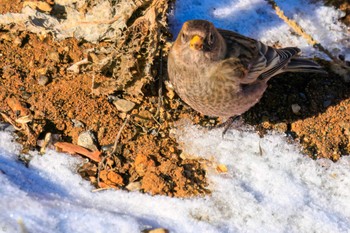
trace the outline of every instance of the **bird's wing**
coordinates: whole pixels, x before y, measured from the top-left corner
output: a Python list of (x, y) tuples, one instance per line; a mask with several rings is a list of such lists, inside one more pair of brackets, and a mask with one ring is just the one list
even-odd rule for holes
[(257, 79), (267, 79), (280, 72), (288, 63), (293, 56), (297, 55), (300, 51), (298, 48), (294, 47), (279, 49), (275, 49), (260, 42), (251, 38), (246, 37), (234, 32), (221, 29), (217, 29), (224, 38), (227, 44), (227, 58), (232, 57), (237, 57), (248, 70), (247, 75), (244, 80), (243, 78), (241, 83), (248, 83), (253, 82)]
[(300, 49), (295, 47), (289, 47), (281, 49), (275, 49), (260, 42), (258, 42), (260, 46), (259, 53), (259, 57), (262, 57), (266, 59), (266, 63), (265, 67), (261, 70), (258, 70), (259, 74), (259, 78), (264, 79), (268, 79), (273, 76), (279, 73), (283, 72), (283, 68), (287, 66), (287, 65), (294, 56), (300, 53)]

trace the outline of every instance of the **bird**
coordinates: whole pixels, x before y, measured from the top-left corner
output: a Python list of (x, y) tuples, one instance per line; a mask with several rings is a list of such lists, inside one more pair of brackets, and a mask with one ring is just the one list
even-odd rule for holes
[(259, 102), (268, 86), (267, 82), (273, 77), (284, 72), (313, 72), (326, 74), (322, 67), (313, 61), (300, 57), (301, 50), (296, 47), (274, 48), (259, 41), (228, 30), (217, 28), (211, 22), (199, 19), (186, 21), (183, 25), (175, 41), (171, 47), (168, 56), (168, 77), (178, 96), (193, 109), (209, 117), (219, 117), (227, 119), (241, 115)]

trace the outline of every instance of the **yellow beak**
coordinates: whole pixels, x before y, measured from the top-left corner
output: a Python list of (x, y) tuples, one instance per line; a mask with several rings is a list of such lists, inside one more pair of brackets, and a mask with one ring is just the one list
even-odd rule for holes
[(190, 48), (194, 50), (202, 50), (203, 48), (203, 38), (197, 35), (196, 35), (192, 37), (190, 41)]

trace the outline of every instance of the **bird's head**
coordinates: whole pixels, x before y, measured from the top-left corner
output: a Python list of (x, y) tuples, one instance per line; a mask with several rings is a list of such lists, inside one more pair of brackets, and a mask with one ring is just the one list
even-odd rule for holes
[(204, 20), (191, 20), (186, 22), (185, 22), (175, 42), (175, 45), (180, 52), (184, 56), (190, 61), (186, 62), (193, 62), (212, 61), (216, 61), (224, 58), (226, 54), (226, 42), (218, 31), (212, 23)]

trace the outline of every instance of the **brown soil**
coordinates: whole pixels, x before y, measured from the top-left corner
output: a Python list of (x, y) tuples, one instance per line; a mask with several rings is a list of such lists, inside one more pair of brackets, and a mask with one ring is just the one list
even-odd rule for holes
[(20, 12), (23, 6), (23, 4), (21, 0), (3, 0), (1, 1), (0, 2), (0, 14), (4, 14), (8, 12), (11, 12), (16, 13)]
[[(88, 161), (79, 170), (80, 174), (99, 188), (119, 188), (157, 194), (182, 197), (205, 194), (210, 192), (207, 188), (206, 172), (200, 160), (180, 158), (181, 151), (176, 142), (169, 132), (176, 121), (185, 118), (191, 119), (193, 123), (210, 127), (221, 121), (201, 116), (182, 103), (172, 91), (163, 87), (163, 103), (158, 111), (158, 81), (152, 82), (143, 89), (144, 98), (138, 101), (125, 128), (120, 131), (127, 114), (117, 110), (110, 100), (110, 96), (96, 94), (92, 89), (100, 83), (105, 83), (111, 77), (82, 70), (79, 74), (67, 72), (67, 68), (84, 58), (84, 50), (109, 45), (105, 42), (98, 45), (79, 42), (74, 39), (69, 39), (58, 42), (53, 40), (50, 36), (42, 37), (23, 31), (0, 28), (0, 112), (4, 114), (0, 121), (17, 120), (16, 126), (21, 128), (18, 132), (20, 140), (24, 146), (24, 152), (31, 149), (40, 149), (38, 144), (48, 132), (59, 136), (59, 140), (77, 144), (79, 133), (89, 130), (96, 136), (98, 150), (105, 150), (102, 162)], [(329, 77), (309, 74), (287, 74), (270, 81), (270, 86), (260, 103), (242, 116), (245, 122), (255, 126), (262, 136), (267, 130), (274, 129), (286, 133), (304, 146), (305, 152), (314, 158), (326, 157), (336, 161), (342, 155), (350, 153), (350, 85), (343, 82), (341, 78), (330, 71)], [(19, 1), (5, 1), (0, 2), (0, 13), (17, 12), (21, 9)], [(119, 131), (121, 135), (114, 154), (108, 150), (115, 141)], [(154, 67), (155, 72), (160, 73), (160, 60), (156, 60)], [(301, 107), (300, 112), (293, 112), (291, 106), (296, 104)], [(10, 103), (20, 100), (23, 106), (16, 108)], [(166, 74), (166, 53), (163, 63), (163, 74)], [(112, 95), (122, 98), (125, 93), (117, 92)], [(31, 119), (23, 123), (23, 118), (29, 114)], [(22, 124), (17, 122), (22, 119)]]
[[(37, 141), (43, 139), (47, 132), (60, 135), (60, 140), (77, 144), (77, 139), (80, 133), (86, 130), (92, 131), (95, 135), (100, 149), (113, 144), (126, 116), (124, 112), (119, 112), (106, 96), (97, 96), (92, 93), (92, 74), (72, 74), (66, 71), (68, 67), (84, 58), (82, 51), (93, 45), (87, 44), (78, 44), (74, 38), (58, 42), (53, 41), (51, 37), (40, 39), (37, 35), (25, 32), (15, 32), (4, 30), (0, 32), (0, 54), (4, 58), (0, 68), (0, 111), (12, 119), (19, 119), (23, 114), (10, 108), (9, 100), (16, 99), (22, 103), (25, 109), (29, 109), (33, 119), (28, 125), (33, 132), (29, 135), (19, 130), (20, 140), (25, 146), (24, 152), (29, 149), (38, 148)], [(156, 92), (146, 88), (144, 100), (133, 109), (131, 119), (122, 132), (116, 155), (109, 155), (100, 169), (100, 177), (99, 187), (129, 188), (134, 186), (141, 191), (153, 194), (163, 194), (171, 196), (190, 196), (208, 193), (205, 172), (199, 161), (179, 158), (180, 151), (177, 147), (176, 140), (169, 135), (173, 122), (181, 118), (188, 118), (199, 119), (190, 109), (181, 105), (178, 99), (165, 97), (163, 106), (159, 112), (158, 117), (154, 117), (158, 106), (158, 97)], [(89, 162), (82, 166), (79, 170), (83, 177), (90, 180), (97, 186), (98, 164), (94, 162)], [(101, 75), (94, 75), (94, 84), (106, 81), (108, 77)], [(40, 80), (45, 77), (50, 80), (47, 84), (43, 85)], [(83, 126), (75, 123), (80, 122)]]

